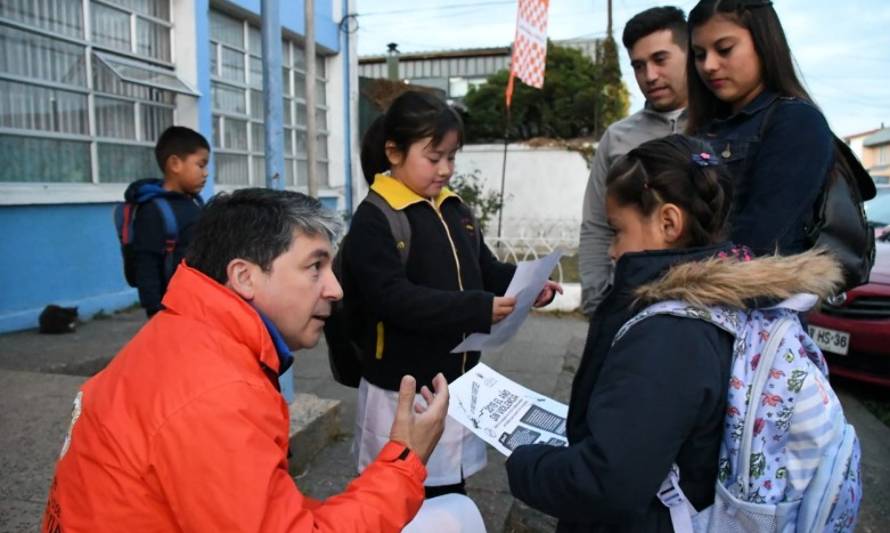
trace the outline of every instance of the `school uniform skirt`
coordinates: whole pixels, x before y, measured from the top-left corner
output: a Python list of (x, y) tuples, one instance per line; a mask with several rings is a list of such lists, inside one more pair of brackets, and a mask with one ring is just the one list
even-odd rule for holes
[[(444, 432), (426, 465), (428, 474), (425, 484), (429, 487), (459, 484), (466, 478), (482, 469), (487, 464), (485, 443), (450, 417), (446, 417)], [(362, 379), (359, 385), (355, 434), (353, 449), (356, 459), (359, 474), (374, 460), (388, 440), (398, 401), (398, 392), (383, 389)], [(415, 397), (423, 406), (425, 403), (420, 394)]]

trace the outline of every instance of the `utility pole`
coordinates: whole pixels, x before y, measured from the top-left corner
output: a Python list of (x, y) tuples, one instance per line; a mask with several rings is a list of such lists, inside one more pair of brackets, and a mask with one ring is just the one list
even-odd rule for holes
[(612, 5), (612, 0), (607, 0), (608, 9), (607, 10), (608, 15), (607, 28), (607, 38), (613, 38), (613, 28)]
[(318, 198), (317, 151), (316, 97), (316, 54), (314, 20), (314, 0), (304, 0), (305, 12), (305, 55), (306, 67), (305, 71), (306, 95), (306, 130), (307, 140), (306, 144), (307, 154), (307, 187), (309, 196)]
[[(285, 180), (283, 146), (283, 96), (281, 31), (279, 9), (281, 0), (261, 0), (261, 39), (263, 62), (263, 79), (265, 151), (266, 188), (284, 190)], [(294, 399), (294, 386), (293, 369), (291, 368), (279, 377), (280, 391), (289, 405)]]
[(261, 0), (261, 39), (263, 62), (263, 80), (265, 143), (265, 157), (266, 187), (274, 189), (284, 189), (283, 126), (283, 111), (282, 56), (281, 33), (279, 11), (279, 0)]

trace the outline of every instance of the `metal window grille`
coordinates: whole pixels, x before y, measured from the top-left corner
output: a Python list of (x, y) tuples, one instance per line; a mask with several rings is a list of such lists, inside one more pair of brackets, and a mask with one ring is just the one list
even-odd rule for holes
[(159, 174), (152, 147), (160, 133), (174, 122), (176, 93), (196, 94), (172, 72), (170, 0), (40, 0), (3, 0), (0, 4), (0, 156), (5, 163), (0, 168), (0, 182), (77, 182), (88, 183), (125, 182)]
[[(237, 186), (262, 186), (265, 182), (265, 150), (261, 29), (246, 21), (216, 10), (211, 10), (211, 73), (214, 137), (218, 183)], [(282, 39), (283, 120), (284, 126), (285, 183), (290, 187), (303, 188), (307, 185), (305, 127), (305, 54), (300, 44), (288, 39)], [(327, 185), (328, 167), (326, 81), (325, 57), (318, 56), (316, 89), (318, 93), (317, 121), (319, 125), (318, 146), (318, 163), (320, 182)]]

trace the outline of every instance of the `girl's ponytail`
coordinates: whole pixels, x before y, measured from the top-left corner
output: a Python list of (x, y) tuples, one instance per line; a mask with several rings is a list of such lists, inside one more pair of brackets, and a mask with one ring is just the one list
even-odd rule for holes
[(360, 157), (362, 171), (365, 179), (369, 185), (373, 184), (375, 175), (389, 170), (390, 164), (385, 152), (385, 115), (379, 115), (372, 123), (366, 131), (362, 139)]
[(363, 175), (370, 186), (373, 182), (376, 174), (390, 170), (391, 166), (385, 148), (387, 141), (392, 141), (395, 150), (406, 154), (414, 142), (428, 138), (434, 146), (440, 143), (447, 133), (457, 132), (459, 146), (463, 145), (463, 124), (457, 112), (438, 96), (425, 92), (410, 90), (403, 93), (393, 101), (385, 113), (374, 120), (362, 138), (360, 157)]

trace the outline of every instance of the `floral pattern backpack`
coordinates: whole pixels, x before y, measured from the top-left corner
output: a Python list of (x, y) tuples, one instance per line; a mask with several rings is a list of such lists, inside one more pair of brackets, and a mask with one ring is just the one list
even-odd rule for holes
[(854, 428), (846, 422), (840, 402), (827, 381), (828, 370), (823, 355), (801, 325), (797, 314), (815, 305), (816, 296), (798, 295), (774, 307), (761, 309), (739, 309), (717, 306), (702, 308), (678, 301), (665, 301), (649, 306), (626, 323), (616, 335), (614, 343), (636, 324), (654, 315), (665, 314), (708, 321), (733, 335), (735, 341), (714, 504), (698, 513), (688, 502), (679, 487), (679, 471), (675, 464), (657, 495), (670, 510), (674, 530), (679, 533), (706, 532), (791, 532), (853, 532), (862, 496), (860, 473), (860, 446)]

